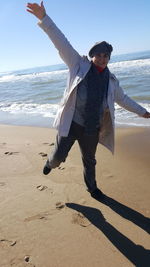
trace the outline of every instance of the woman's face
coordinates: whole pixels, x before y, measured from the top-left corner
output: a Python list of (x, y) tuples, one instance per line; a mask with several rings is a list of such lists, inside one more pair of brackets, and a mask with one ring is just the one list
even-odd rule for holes
[(101, 53), (96, 55), (92, 58), (92, 62), (96, 65), (102, 68), (103, 69), (106, 67), (109, 61), (109, 55), (104, 53)]

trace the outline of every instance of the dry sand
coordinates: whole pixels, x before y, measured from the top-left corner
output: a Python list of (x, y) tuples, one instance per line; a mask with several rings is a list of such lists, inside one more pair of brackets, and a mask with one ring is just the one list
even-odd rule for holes
[(99, 188), (107, 195), (101, 202), (91, 198), (85, 187), (82, 174), (82, 166), (77, 142), (73, 147), (65, 163), (45, 177), (41, 172), (46, 159), (46, 154), (52, 150), (56, 132), (51, 129), (43, 128), (0, 125), (0, 267), (7, 267), (11, 266), (18, 267), (30, 266), (43, 267), (107, 267), (150, 266), (150, 224), (148, 218), (150, 214), (150, 129), (138, 128), (116, 129), (116, 148), (114, 157), (107, 149), (99, 145), (97, 152), (97, 180)]

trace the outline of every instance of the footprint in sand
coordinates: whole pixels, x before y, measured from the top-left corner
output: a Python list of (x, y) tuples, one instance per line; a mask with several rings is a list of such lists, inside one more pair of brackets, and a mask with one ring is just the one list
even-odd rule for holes
[(0, 182), (0, 186), (5, 186), (6, 184), (4, 182)]
[(38, 154), (40, 155), (45, 159), (46, 156), (47, 158), (47, 153), (41, 152)]
[(73, 224), (77, 224), (83, 227), (86, 227), (92, 224), (88, 221), (88, 220), (83, 214), (78, 212), (79, 213), (74, 213), (72, 216), (72, 222)]
[(24, 257), (24, 261), (28, 263), (30, 261), (30, 257), (31, 256), (27, 255)]
[(49, 143), (47, 142), (45, 142), (41, 144), (45, 145), (49, 145)]
[(111, 175), (107, 175), (107, 178), (113, 178), (114, 176), (110, 174)]
[(2, 142), (4, 143), (0, 143), (0, 146), (4, 146), (8, 143)]
[(64, 167), (58, 167), (59, 170), (64, 170), (66, 168)]
[(12, 246), (16, 245), (17, 242), (15, 241), (4, 239), (0, 239), (0, 245), (5, 246), (9, 246), (14, 247)]
[(36, 188), (41, 191), (43, 191), (49, 187), (42, 185), (38, 185)]
[(3, 154), (8, 155), (15, 155), (19, 153), (20, 152), (9, 152), (7, 151)]
[(57, 209), (58, 210), (60, 210), (64, 208), (65, 206), (65, 204), (61, 202), (57, 202), (56, 205), (56, 209), (52, 209), (54, 210), (42, 212), (38, 214), (28, 217), (24, 219), (24, 222), (28, 222), (36, 220), (49, 220), (51, 215), (57, 214), (56, 210)]
[(43, 191), (46, 190), (50, 192), (52, 194), (53, 193), (53, 189), (51, 188), (46, 187), (48, 186), (43, 185), (39, 185), (36, 187), (39, 191)]
[(104, 170), (103, 173), (104, 177), (109, 178), (114, 178), (114, 176), (112, 172), (111, 174), (108, 170)]
[(56, 209), (60, 210), (64, 208), (65, 206), (65, 204), (61, 202), (57, 202), (56, 205)]
[(45, 220), (50, 219), (48, 217), (53, 214), (49, 212), (40, 212), (42, 213), (38, 214), (25, 218), (24, 221), (27, 222), (35, 220)]
[(53, 143), (50, 144), (46, 142), (42, 144), (52, 146), (55, 144)]
[(18, 258), (20, 259), (12, 259), (10, 262), (10, 266), (19, 267), (26, 267), (24, 266), (36, 267), (33, 263), (29, 262), (31, 261), (30, 257), (32, 256), (25, 256), (24, 259)]
[(54, 146), (56, 144), (52, 143), (50, 144), (48, 145), (50, 146)]

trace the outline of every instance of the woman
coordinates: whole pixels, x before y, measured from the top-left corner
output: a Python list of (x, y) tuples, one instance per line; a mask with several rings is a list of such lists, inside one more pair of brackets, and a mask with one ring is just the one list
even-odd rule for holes
[(46, 176), (54, 168), (58, 167), (60, 163), (65, 161), (69, 151), (76, 140), (78, 141), (80, 147), (84, 169), (84, 179), (88, 190), (93, 198), (99, 199), (103, 197), (103, 193), (97, 187), (95, 176), (95, 166), (96, 164), (95, 155), (98, 142), (104, 145), (114, 153), (114, 102), (120, 105), (120, 106), (145, 118), (150, 118), (150, 113), (126, 95), (124, 93), (116, 77), (109, 70), (107, 66), (113, 49), (111, 45), (104, 41), (96, 43), (90, 50), (89, 53), (90, 60), (85, 56), (80, 56), (78, 52), (74, 49), (60, 30), (46, 13), (43, 3), (42, 1), (40, 5), (28, 3), (27, 6), (27, 11), (33, 14), (40, 20), (38, 24), (47, 34), (55, 46), (64, 62), (67, 64), (69, 71), (69, 76), (68, 85), (64, 93), (64, 96), (55, 119), (54, 125), (58, 131), (54, 152), (51, 154), (44, 167), (43, 172)]

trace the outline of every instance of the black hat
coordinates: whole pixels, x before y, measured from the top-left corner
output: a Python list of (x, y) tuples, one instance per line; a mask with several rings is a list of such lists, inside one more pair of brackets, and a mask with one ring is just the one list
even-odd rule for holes
[(101, 53), (105, 53), (109, 55), (109, 57), (110, 57), (112, 50), (113, 52), (113, 47), (108, 43), (105, 41), (100, 42), (95, 43), (95, 45), (90, 49), (89, 53), (89, 57), (91, 57), (91, 58), (95, 56), (97, 54)]

